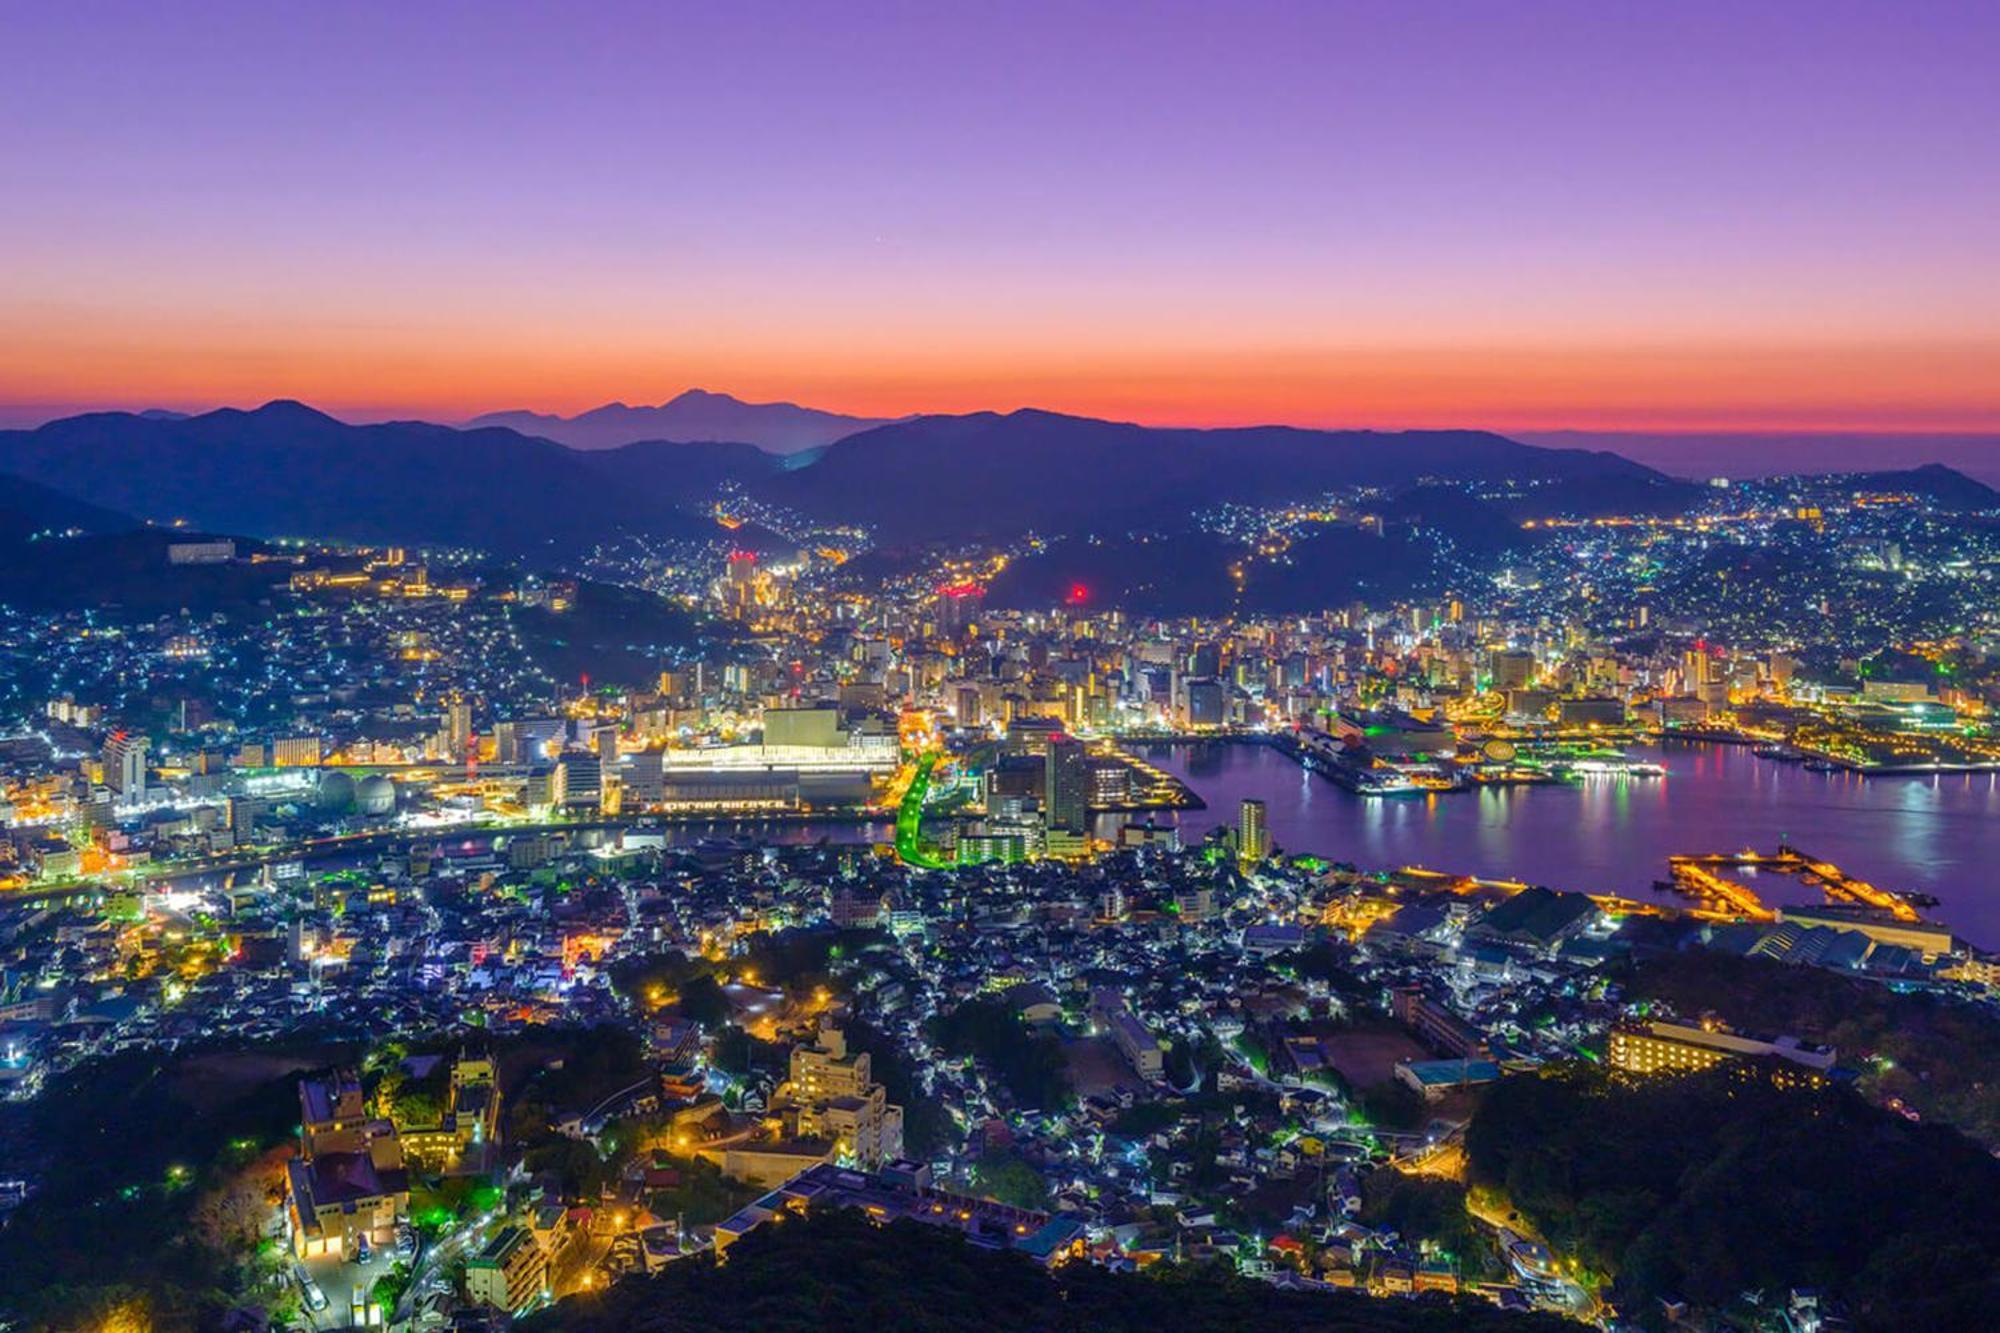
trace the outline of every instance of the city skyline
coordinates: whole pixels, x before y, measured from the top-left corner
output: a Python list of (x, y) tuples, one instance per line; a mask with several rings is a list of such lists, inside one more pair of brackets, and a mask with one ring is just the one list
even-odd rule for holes
[(0, 151), (21, 203), (0, 226), (16, 263), (0, 281), (0, 411), (12, 425), (97, 407), (185, 409), (292, 396), (350, 417), (455, 420), (516, 406), (572, 413), (610, 400), (659, 401), (689, 384), (871, 416), (1034, 407), (1150, 423), (1665, 431), (1979, 432), (2000, 429), (1993, 150), (1995, 17), (1975, 7), (1776, 6), (1750, 15), (1700, 5), (1645, 17), (1566, 6), (1411, 15), (1351, 9), (963, 12), (765, 9), (692, 16), (605, 5), (586, 15), (348, 9), (299, 19), (241, 10), (204, 24), (117, 4), (33, 15), (13, 26), (20, 76), (0, 96), (20, 134)]
[(2000, 1326), (2000, 7), (1950, 3), (1182, 0), (259, 4), (75, 0), (6, 14), (0, 265), (0, 1330), (899, 1333), (1209, 1333), (1266, 1327), (1372, 1333), (1872, 1333)]

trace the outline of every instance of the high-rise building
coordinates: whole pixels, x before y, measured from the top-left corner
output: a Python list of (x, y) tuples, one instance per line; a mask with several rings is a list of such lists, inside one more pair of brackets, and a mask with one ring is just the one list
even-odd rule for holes
[(1686, 692), (1708, 704), (1717, 705), (1726, 703), (1728, 698), (1728, 681), (1723, 661), (1698, 646), (1683, 655), (1683, 674)]
[(1220, 682), (1209, 678), (1187, 680), (1183, 685), (1185, 709), (1181, 722), (1188, 727), (1221, 727), (1228, 722), (1227, 694)]
[(965, 685), (958, 688), (956, 699), (956, 720), (961, 727), (974, 727), (980, 725), (983, 719), (982, 697), (978, 687), (971, 685)]
[(145, 795), (147, 770), (146, 764), (148, 741), (144, 735), (118, 731), (113, 734), (103, 748), (103, 761), (106, 785), (121, 795), (130, 798)]
[(564, 795), (561, 802), (571, 807), (585, 807), (596, 808), (602, 804), (605, 786), (605, 772), (603, 763), (595, 753), (573, 750), (564, 753), (559, 765), (564, 773)]
[(1089, 773), (1086, 749), (1080, 741), (1066, 737), (1050, 740), (1046, 761), (1043, 805), (1045, 829), (1081, 834), (1087, 830)]
[(1241, 801), (1239, 809), (1238, 842), (1239, 859), (1246, 865), (1260, 862), (1269, 854), (1269, 840), (1265, 822), (1266, 808), (1263, 800), (1247, 798)]
[(872, 1080), (870, 1056), (865, 1052), (849, 1052), (843, 1030), (830, 1023), (822, 1024), (816, 1043), (793, 1048), (790, 1061), (789, 1091), (800, 1135), (832, 1139), (838, 1157), (871, 1169), (901, 1157), (903, 1150), (903, 1108), (887, 1103), (885, 1086)]
[(1501, 650), (1491, 654), (1492, 688), (1501, 692), (1527, 688), (1532, 683), (1536, 674), (1536, 660), (1532, 652), (1521, 650)]
[(168, 548), (167, 553), (169, 565), (192, 565), (223, 564), (235, 560), (236, 548), (233, 540), (216, 540), (212, 541), (172, 543)]
[(451, 703), (447, 708), (445, 729), (448, 753), (453, 758), (465, 758), (472, 735), (471, 724), (471, 704), (461, 699)]
[(941, 588), (937, 606), (938, 621), (941, 628), (948, 633), (955, 632), (975, 623), (983, 606), (984, 589), (975, 584), (966, 583)]
[(357, 1071), (348, 1068), (300, 1081), (300, 1155), (287, 1163), (287, 1205), (292, 1227), (294, 1252), (301, 1258), (333, 1254), (352, 1259), (362, 1242), (381, 1247), (393, 1241), (396, 1225), (408, 1212), (408, 1177), (400, 1138), (392, 1121), (373, 1115)]

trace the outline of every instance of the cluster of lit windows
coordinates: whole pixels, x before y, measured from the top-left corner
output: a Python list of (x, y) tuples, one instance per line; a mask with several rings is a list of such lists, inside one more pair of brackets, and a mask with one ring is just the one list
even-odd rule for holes
[[(1608, 1053), (1610, 1066), (1622, 1071), (1644, 1075), (1697, 1073), (1711, 1069), (1732, 1058), (1728, 1053), (1709, 1049), (1690, 1043), (1615, 1029), (1610, 1034)], [(1777, 1059), (1762, 1061), (1764, 1075), (1776, 1087), (1787, 1090), (1823, 1086), (1827, 1080), (1820, 1071)]]
[(1727, 1057), (1719, 1053), (1683, 1043), (1613, 1030), (1609, 1044), (1609, 1057), (1613, 1067), (1629, 1072), (1648, 1074), (1660, 1072), (1696, 1072), (1711, 1068)]

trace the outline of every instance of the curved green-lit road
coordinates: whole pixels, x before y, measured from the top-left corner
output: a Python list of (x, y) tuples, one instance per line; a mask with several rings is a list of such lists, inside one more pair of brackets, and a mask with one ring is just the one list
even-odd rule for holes
[(939, 757), (934, 753), (925, 753), (918, 758), (913, 776), (899, 807), (896, 822), (895, 845), (899, 857), (904, 863), (926, 869), (951, 868), (956, 862), (925, 848), (920, 837), (923, 806), (929, 791), (932, 772)]

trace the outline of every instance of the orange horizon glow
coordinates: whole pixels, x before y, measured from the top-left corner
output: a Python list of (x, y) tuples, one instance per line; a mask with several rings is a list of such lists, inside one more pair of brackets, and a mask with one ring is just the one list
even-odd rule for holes
[(1034, 408), (1155, 425), (1220, 426), (1278, 423), (1321, 428), (1455, 428), (1676, 432), (1954, 433), (2000, 430), (2000, 346), (1980, 342), (1790, 343), (1763, 341), (1568, 346), (1553, 342), (1477, 346), (1273, 347), (1247, 351), (1195, 346), (1138, 346), (1123, 352), (1018, 339), (982, 346), (947, 340), (854, 347), (711, 345), (520, 338), (488, 330), (403, 330), (357, 340), (325, 330), (195, 332), (157, 329), (129, 333), (112, 346), (99, 330), (5, 346), (0, 406), (68, 411), (158, 407), (192, 411), (293, 398), (352, 421), (411, 418), (457, 423), (483, 413), (524, 408), (569, 416), (612, 401), (655, 404), (691, 387), (869, 417)]
[[(0, 420), (95, 407), (202, 409), (292, 397), (355, 421), (659, 402), (690, 386), (877, 417), (1032, 407), (1154, 424), (1844, 433), (2000, 431), (1999, 8), (1865, 6), (1670, 5), (1394, 6), (786, 6), (782, 21), (744, 6), (529, 6), (487, 24), (432, 6), (244, 6), (226, 22), (190, 24), (177, 7), (114, 0), (102, 6), (38, 6), (11, 27), (0, 160), (13, 191), (0, 220)], [(494, 71), (533, 70), (532, 93)]]

